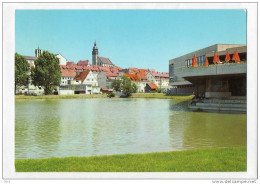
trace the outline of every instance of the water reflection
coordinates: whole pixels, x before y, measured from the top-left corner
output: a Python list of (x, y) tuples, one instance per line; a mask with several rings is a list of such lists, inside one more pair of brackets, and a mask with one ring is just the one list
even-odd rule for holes
[(155, 152), (177, 150), (206, 147), (219, 147), (228, 146), (245, 145), (246, 141), (246, 115), (236, 114), (200, 113), (187, 110), (188, 101), (181, 101), (165, 99), (57, 99), (52, 100), (16, 100), (15, 113), (16, 121), (15, 130), (15, 150), (16, 158), (38, 158), (99, 155)]
[(27, 158), (38, 158), (40, 152), (41, 157), (53, 155), (54, 156), (58, 146), (60, 135), (60, 121), (59, 116), (53, 116), (58, 110), (58, 101), (45, 100), (43, 101), (41, 100), (36, 102), (31, 101), (23, 102), (27, 105), (20, 105), (22, 104), (17, 105), (16, 110), (15, 139), (16, 155), (18, 158), (23, 157), (25, 153)]
[(173, 149), (176, 150), (189, 149), (209, 147), (220, 147), (237, 146), (246, 145), (246, 116), (243, 114), (227, 114), (215, 113), (193, 112), (186, 113), (188, 112), (182, 111), (184, 112), (173, 113), (170, 117), (171, 121), (169, 123), (169, 134), (171, 138), (171, 144)]

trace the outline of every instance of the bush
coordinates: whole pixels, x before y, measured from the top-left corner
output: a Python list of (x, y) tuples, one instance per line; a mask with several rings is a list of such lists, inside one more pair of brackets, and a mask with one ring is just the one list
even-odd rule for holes
[(161, 90), (163, 89), (160, 88), (156, 89), (157, 94), (158, 93), (161, 93), (163, 91)]
[(111, 92), (107, 94), (107, 97), (112, 98), (110, 97), (115, 97), (115, 93)]

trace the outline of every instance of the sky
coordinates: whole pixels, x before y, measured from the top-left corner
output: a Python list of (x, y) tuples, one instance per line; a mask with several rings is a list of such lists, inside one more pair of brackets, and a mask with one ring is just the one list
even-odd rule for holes
[(55, 54), (62, 54), (69, 61), (73, 61), (76, 63), (80, 60), (88, 60), (92, 62), (92, 50), (95, 40), (99, 50), (99, 56), (108, 57), (114, 64), (123, 68), (134, 67), (147, 69), (150, 68), (160, 72), (168, 72), (168, 68), (169, 60), (197, 50), (215, 44), (246, 44), (246, 12), (243, 10), (16, 10), (15, 15), (15, 51), (21, 55), (30, 56), (35, 56), (34, 51), (37, 47)]

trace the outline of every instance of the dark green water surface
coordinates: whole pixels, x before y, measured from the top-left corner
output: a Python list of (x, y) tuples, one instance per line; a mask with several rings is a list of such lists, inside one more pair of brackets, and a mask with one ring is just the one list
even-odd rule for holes
[(15, 159), (79, 156), (108, 155), (113, 154), (142, 153), (168, 151), (194, 149), (212, 147), (246, 146), (246, 114), (231, 114), (221, 113), (193, 112), (187, 109), (188, 101), (182, 101), (166, 99), (116, 99), (39, 99), (27, 100), (17, 99), (15, 103)]

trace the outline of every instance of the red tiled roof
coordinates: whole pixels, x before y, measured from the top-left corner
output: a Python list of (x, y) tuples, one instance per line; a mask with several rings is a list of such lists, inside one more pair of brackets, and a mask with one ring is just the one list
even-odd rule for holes
[(169, 78), (169, 73), (165, 72), (150, 72), (152, 76), (157, 77)]
[(108, 89), (106, 88), (101, 88), (102, 91), (108, 91)]
[(130, 71), (134, 73), (136, 73), (140, 70), (137, 68), (129, 68)]
[(152, 89), (158, 89), (157, 85), (156, 84), (148, 83), (146, 84)]
[(137, 73), (138, 77), (143, 80), (147, 80), (147, 76), (146, 75), (147, 71), (143, 69), (139, 69)]
[(124, 73), (124, 75), (128, 77), (128, 79), (129, 77), (131, 81), (140, 81), (140, 77), (139, 79), (138, 76), (136, 74)]
[(37, 58), (38, 57), (28, 56), (22, 56), (27, 60), (36, 60)]
[(75, 77), (76, 75), (76, 74), (75, 70), (71, 69), (67, 69), (61, 68), (62, 76), (63, 77)]
[(76, 64), (72, 61), (66, 63), (67, 66), (72, 66)]
[(78, 61), (77, 65), (80, 66), (87, 66), (89, 62), (89, 60), (81, 60), (79, 61)]
[(80, 75), (78, 75), (73, 79), (76, 80), (81, 80), (81, 82), (83, 82), (87, 76), (89, 74), (90, 70), (86, 70), (88, 71), (83, 71), (78, 74)]

